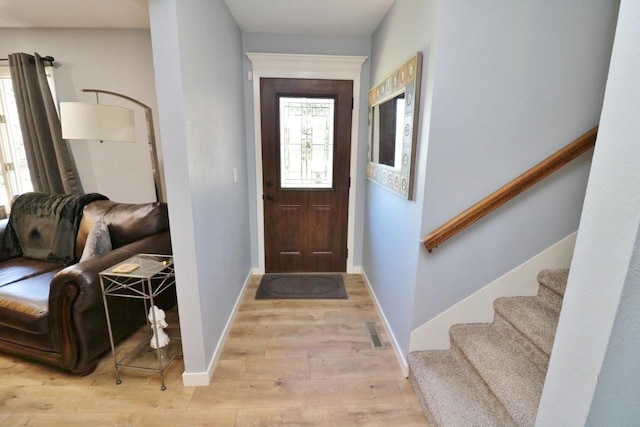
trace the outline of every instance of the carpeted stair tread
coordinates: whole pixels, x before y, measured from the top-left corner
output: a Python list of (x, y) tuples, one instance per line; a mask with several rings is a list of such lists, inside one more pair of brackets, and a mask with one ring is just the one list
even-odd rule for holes
[(555, 336), (559, 315), (559, 307), (556, 311), (555, 301), (539, 296), (527, 297), (498, 298), (494, 303), (494, 307), (495, 311), (514, 327), (530, 340), (542, 351), (548, 356), (550, 356)]
[(561, 269), (557, 270), (542, 270), (538, 275), (538, 282), (543, 286), (551, 290), (555, 293), (561, 297), (563, 297), (565, 292), (569, 270), (567, 269)]
[(509, 425), (530, 426), (534, 424), (552, 348), (568, 276), (568, 270), (543, 270), (537, 275), (540, 286), (538, 296), (499, 298), (494, 302), (495, 317), (492, 324), (471, 324), (455, 325), (450, 328), (451, 350), (418, 352), (409, 354), (410, 377), (431, 424), (441, 426), (484, 425)]
[(547, 361), (541, 359), (542, 352), (538, 349), (533, 350), (534, 345), (508, 326), (497, 324), (479, 324), (457, 325), (451, 327), (450, 332), (452, 344), (457, 346), (507, 410), (518, 426), (528, 426), (534, 424), (536, 414), (545, 378)]
[(497, 411), (487, 402), (487, 398), (496, 399), (486, 387), (482, 381), (467, 363), (462, 363), (449, 351), (435, 350), (409, 353), (408, 360), (410, 371), (410, 377), (420, 399), (430, 424), (437, 426), (507, 426), (515, 424), (502, 407), (502, 413)]

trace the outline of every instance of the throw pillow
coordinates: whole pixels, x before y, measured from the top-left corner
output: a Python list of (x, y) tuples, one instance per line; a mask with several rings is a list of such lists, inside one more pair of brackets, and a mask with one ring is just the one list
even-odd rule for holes
[(81, 257), (80, 262), (87, 260), (94, 256), (103, 254), (111, 251), (112, 245), (109, 230), (107, 225), (103, 218), (100, 218), (93, 226), (88, 234), (84, 249)]

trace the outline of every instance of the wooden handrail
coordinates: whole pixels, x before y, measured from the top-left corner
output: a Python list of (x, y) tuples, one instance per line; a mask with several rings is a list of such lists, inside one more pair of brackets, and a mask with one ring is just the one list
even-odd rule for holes
[(510, 182), (440, 226), (436, 228), (422, 238), (422, 243), (429, 252), (442, 243), (510, 200), (571, 161), (594, 146), (598, 130), (597, 126), (592, 129)]

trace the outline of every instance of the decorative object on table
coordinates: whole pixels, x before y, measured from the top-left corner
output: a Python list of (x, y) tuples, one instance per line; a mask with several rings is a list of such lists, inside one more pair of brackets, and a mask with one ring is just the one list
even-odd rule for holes
[(168, 327), (164, 310), (160, 309), (155, 305), (150, 308), (148, 318), (153, 334), (150, 340), (150, 347), (153, 349), (163, 348), (169, 344), (170, 340), (169, 336), (164, 332), (164, 328)]
[(161, 182), (159, 175), (159, 165), (152, 114), (152, 109), (147, 105), (133, 98), (114, 92), (95, 89), (83, 89), (83, 92), (92, 92), (96, 94), (96, 103), (70, 102), (60, 102), (60, 110), (62, 129), (62, 136), (66, 139), (73, 139), (109, 141), (135, 142), (135, 125), (133, 111), (125, 108), (101, 104), (99, 102), (99, 94), (104, 94), (125, 99), (143, 108), (145, 113), (149, 146), (156, 197), (157, 201), (163, 201)]
[(138, 269), (140, 266), (139, 264), (131, 263), (125, 263), (119, 265), (112, 270), (113, 273), (119, 274), (123, 274), (130, 273)]
[(347, 299), (347, 295), (342, 275), (310, 274), (266, 274), (262, 278), (256, 294), (256, 299)]

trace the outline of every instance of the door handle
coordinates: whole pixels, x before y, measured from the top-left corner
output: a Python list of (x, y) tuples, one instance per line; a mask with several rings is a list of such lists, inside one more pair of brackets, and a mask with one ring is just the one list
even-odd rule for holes
[(266, 200), (270, 201), (273, 201), (274, 199), (273, 195), (270, 193), (269, 193), (265, 196)]

